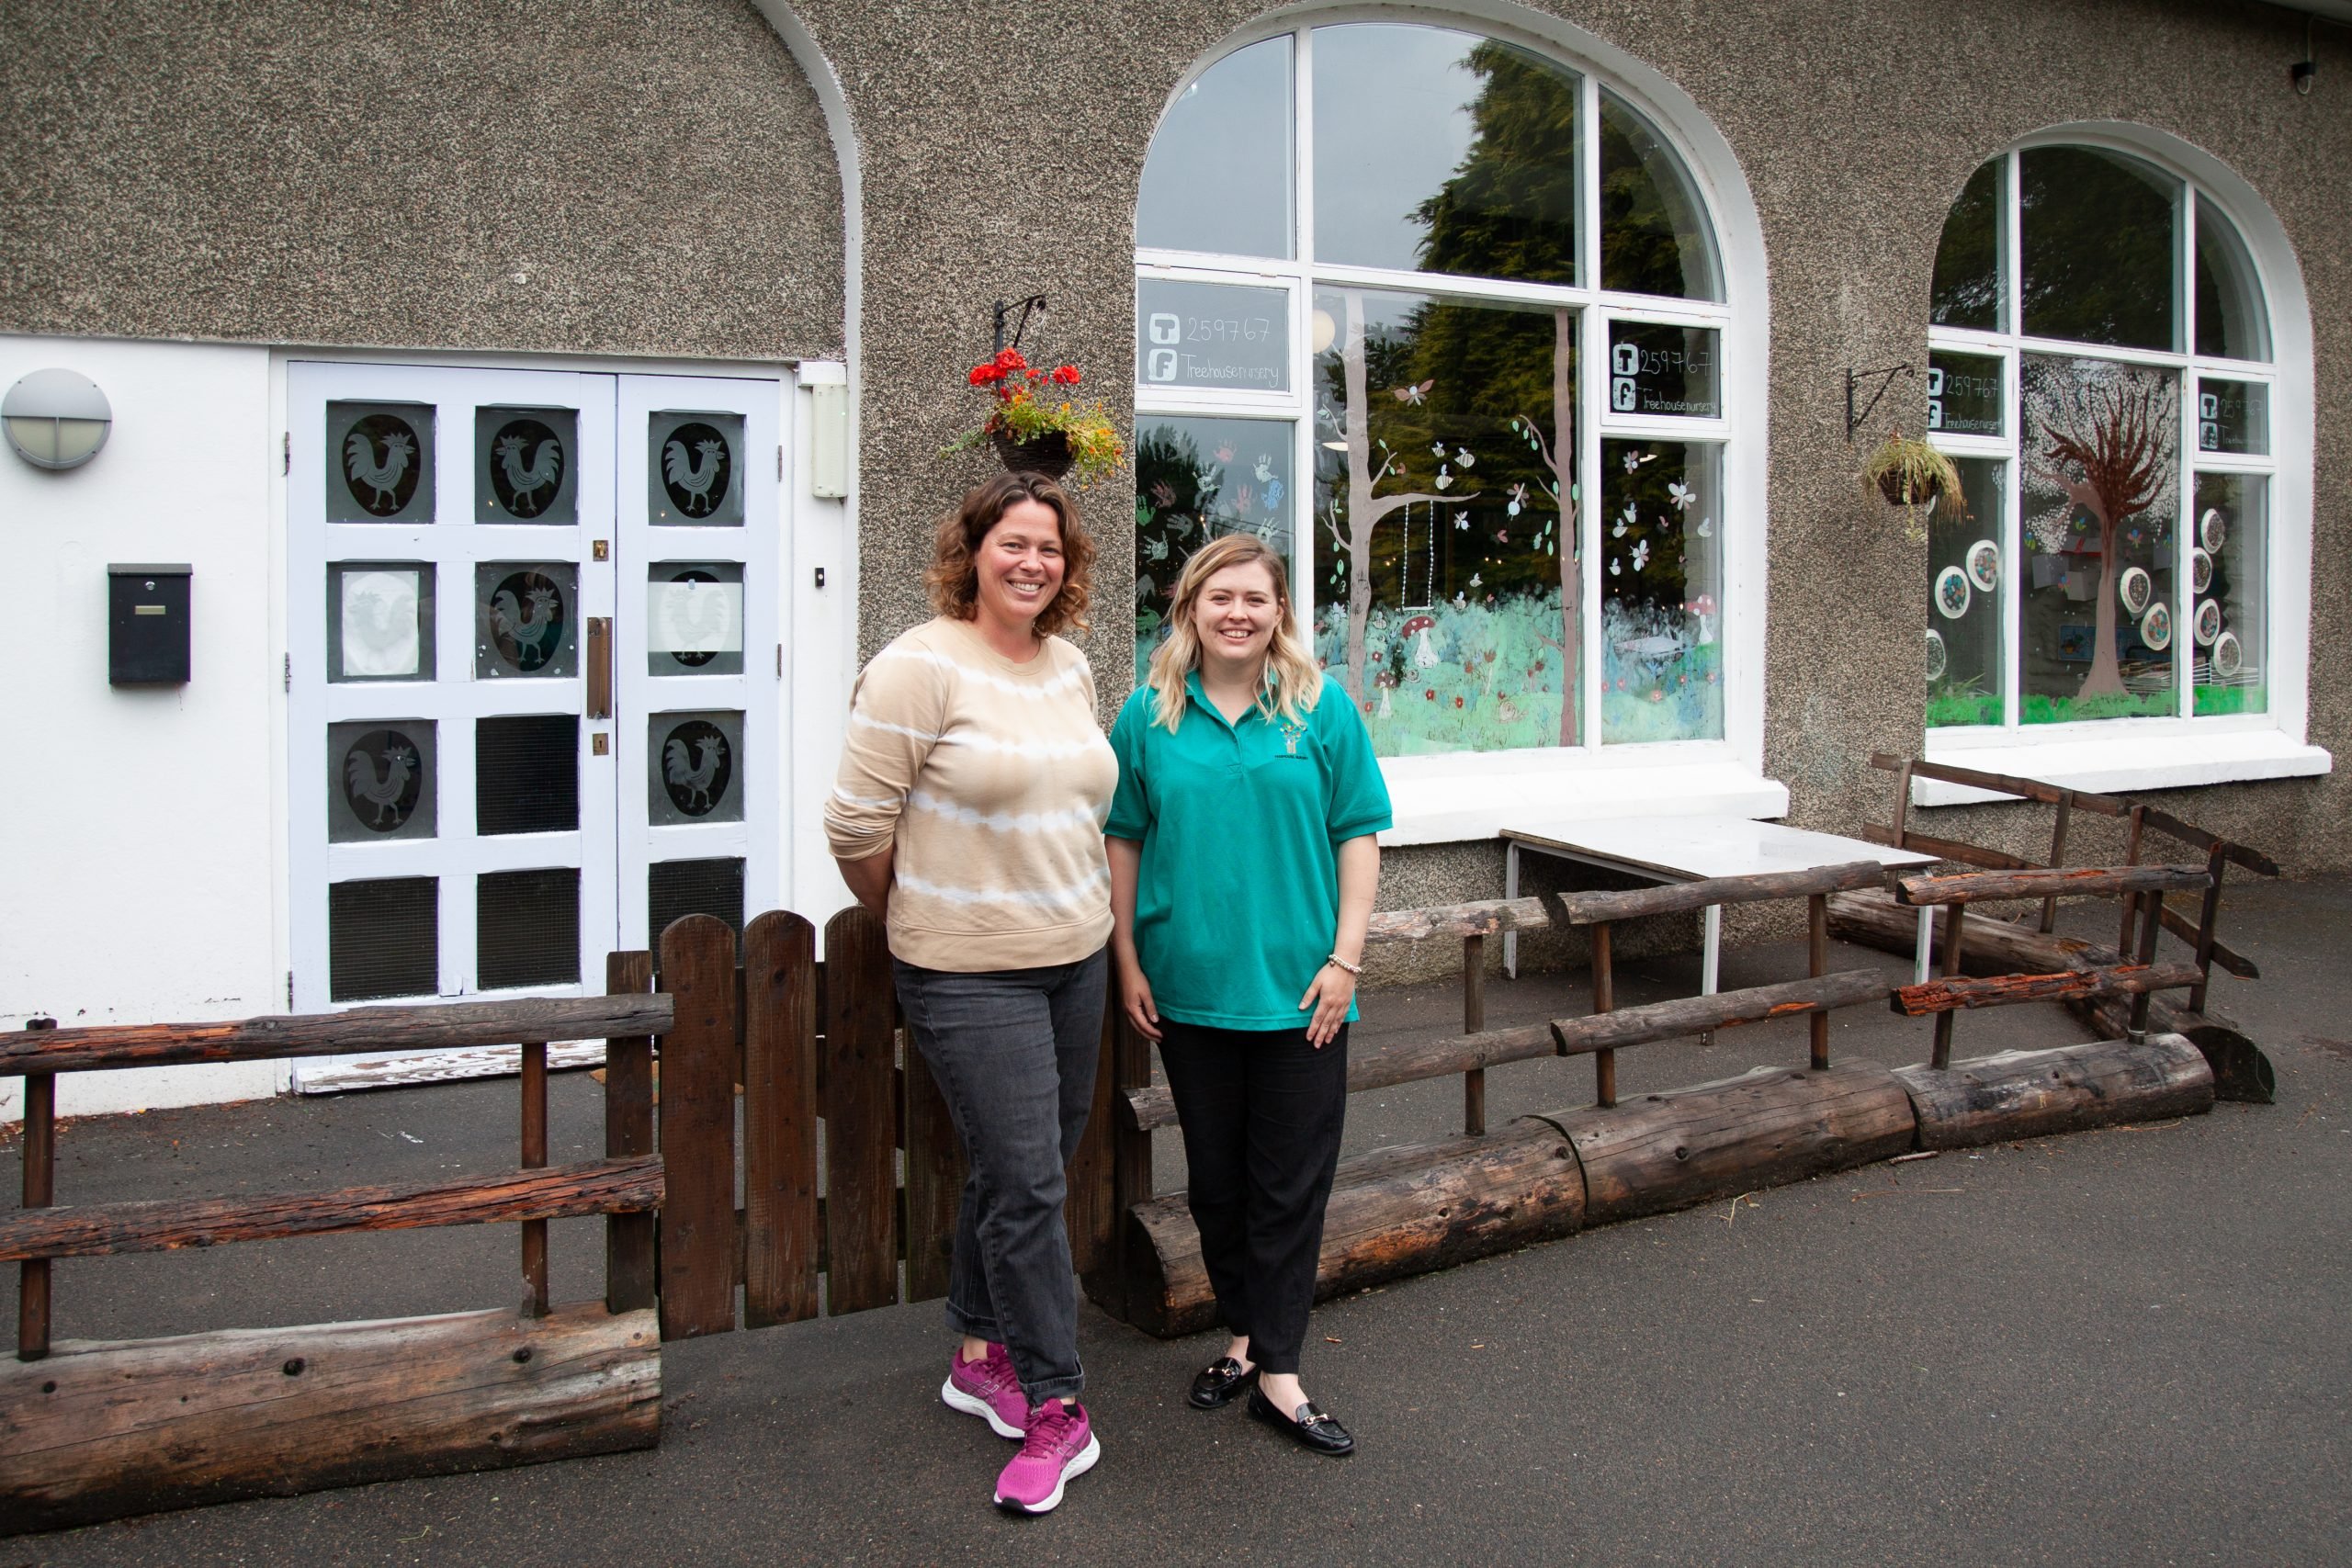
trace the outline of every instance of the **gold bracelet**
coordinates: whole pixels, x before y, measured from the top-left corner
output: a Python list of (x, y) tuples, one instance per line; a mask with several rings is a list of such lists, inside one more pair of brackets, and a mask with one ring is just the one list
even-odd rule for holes
[(1363, 973), (1361, 965), (1349, 963), (1333, 952), (1327, 959), (1328, 964), (1338, 966), (1353, 976), (1359, 976)]

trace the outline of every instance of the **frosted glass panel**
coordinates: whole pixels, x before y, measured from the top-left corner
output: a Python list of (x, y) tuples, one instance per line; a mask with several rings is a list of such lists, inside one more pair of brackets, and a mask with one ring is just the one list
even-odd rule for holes
[(737, 562), (662, 562), (650, 567), (647, 589), (648, 672), (654, 675), (740, 674), (743, 667), (743, 568)]
[(431, 720), (370, 719), (329, 725), (327, 738), (328, 838), (331, 842), (368, 842), (391, 839), (430, 839), (435, 836), (437, 779), (435, 724)]
[(328, 565), (327, 645), (328, 678), (331, 682), (429, 681), (435, 677), (434, 608), (435, 568), (425, 563), (345, 563)]
[(743, 521), (742, 475), (743, 418), (736, 413), (662, 412), (649, 415), (649, 518), (656, 525), (741, 525)]
[(488, 523), (571, 524), (577, 522), (577, 414), (571, 410), (482, 407), (475, 411), (475, 479), (477, 520)]
[(430, 405), (333, 402), (326, 404), (325, 520), (331, 523), (432, 523), (435, 519), (435, 411)]
[(567, 678), (577, 674), (578, 613), (577, 566), (569, 562), (504, 562), (476, 567), (476, 677), (482, 680)]

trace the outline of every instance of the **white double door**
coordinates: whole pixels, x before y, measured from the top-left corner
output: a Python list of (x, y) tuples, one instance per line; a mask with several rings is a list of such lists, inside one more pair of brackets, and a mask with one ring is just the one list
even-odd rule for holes
[[(299, 362), (288, 373), (288, 657), (291, 1004), (300, 1012), (398, 1000), (601, 992), (608, 951), (647, 946), (680, 915), (710, 912), (735, 923), (778, 902), (785, 768), (781, 682), (780, 381)], [(500, 1070), (498, 1055), (345, 1059), (307, 1065), (297, 1086), (311, 1089)]]

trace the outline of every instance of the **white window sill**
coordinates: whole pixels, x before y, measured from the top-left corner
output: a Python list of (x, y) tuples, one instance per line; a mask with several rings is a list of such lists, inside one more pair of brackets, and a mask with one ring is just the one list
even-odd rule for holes
[[(2111, 739), (1986, 745), (1939, 745), (1931, 730), (1926, 748), (1927, 761), (2098, 793), (2125, 793), (2325, 774), (2332, 771), (2332, 757), (2325, 750), (2299, 742), (2279, 731), (2257, 729), (2189, 734), (2127, 735)], [(1914, 777), (1911, 804), (1920, 807), (1955, 806), (2013, 798), (1966, 785)]]
[(1385, 766), (1396, 825), (1379, 837), (1385, 847), (1492, 840), (1505, 828), (1642, 814), (1778, 818), (1786, 816), (1790, 802), (1786, 786), (1735, 761), (1689, 760), (1644, 765), (1600, 765), (1532, 771), (1496, 771), (1502, 757), (1463, 757), (1461, 773), (1434, 773), (1426, 766), (1436, 759), (1410, 759), (1408, 767)]

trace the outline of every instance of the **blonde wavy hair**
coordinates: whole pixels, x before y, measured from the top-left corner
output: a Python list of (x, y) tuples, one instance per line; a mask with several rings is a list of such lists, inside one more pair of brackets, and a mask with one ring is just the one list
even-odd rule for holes
[(1286, 573), (1281, 555), (1251, 535), (1232, 533), (1211, 541), (1188, 559), (1173, 588), (1173, 602), (1166, 621), (1170, 633), (1150, 659), (1147, 683), (1155, 697), (1154, 722), (1174, 732), (1180, 726), (1187, 701), (1185, 678), (1200, 665), (1202, 648), (1193, 619), (1195, 605), (1209, 579), (1228, 567), (1261, 563), (1270, 575), (1279, 610), (1255, 706), (1266, 718), (1298, 723), (1313, 711), (1321, 694), (1323, 672), (1297, 637)]

